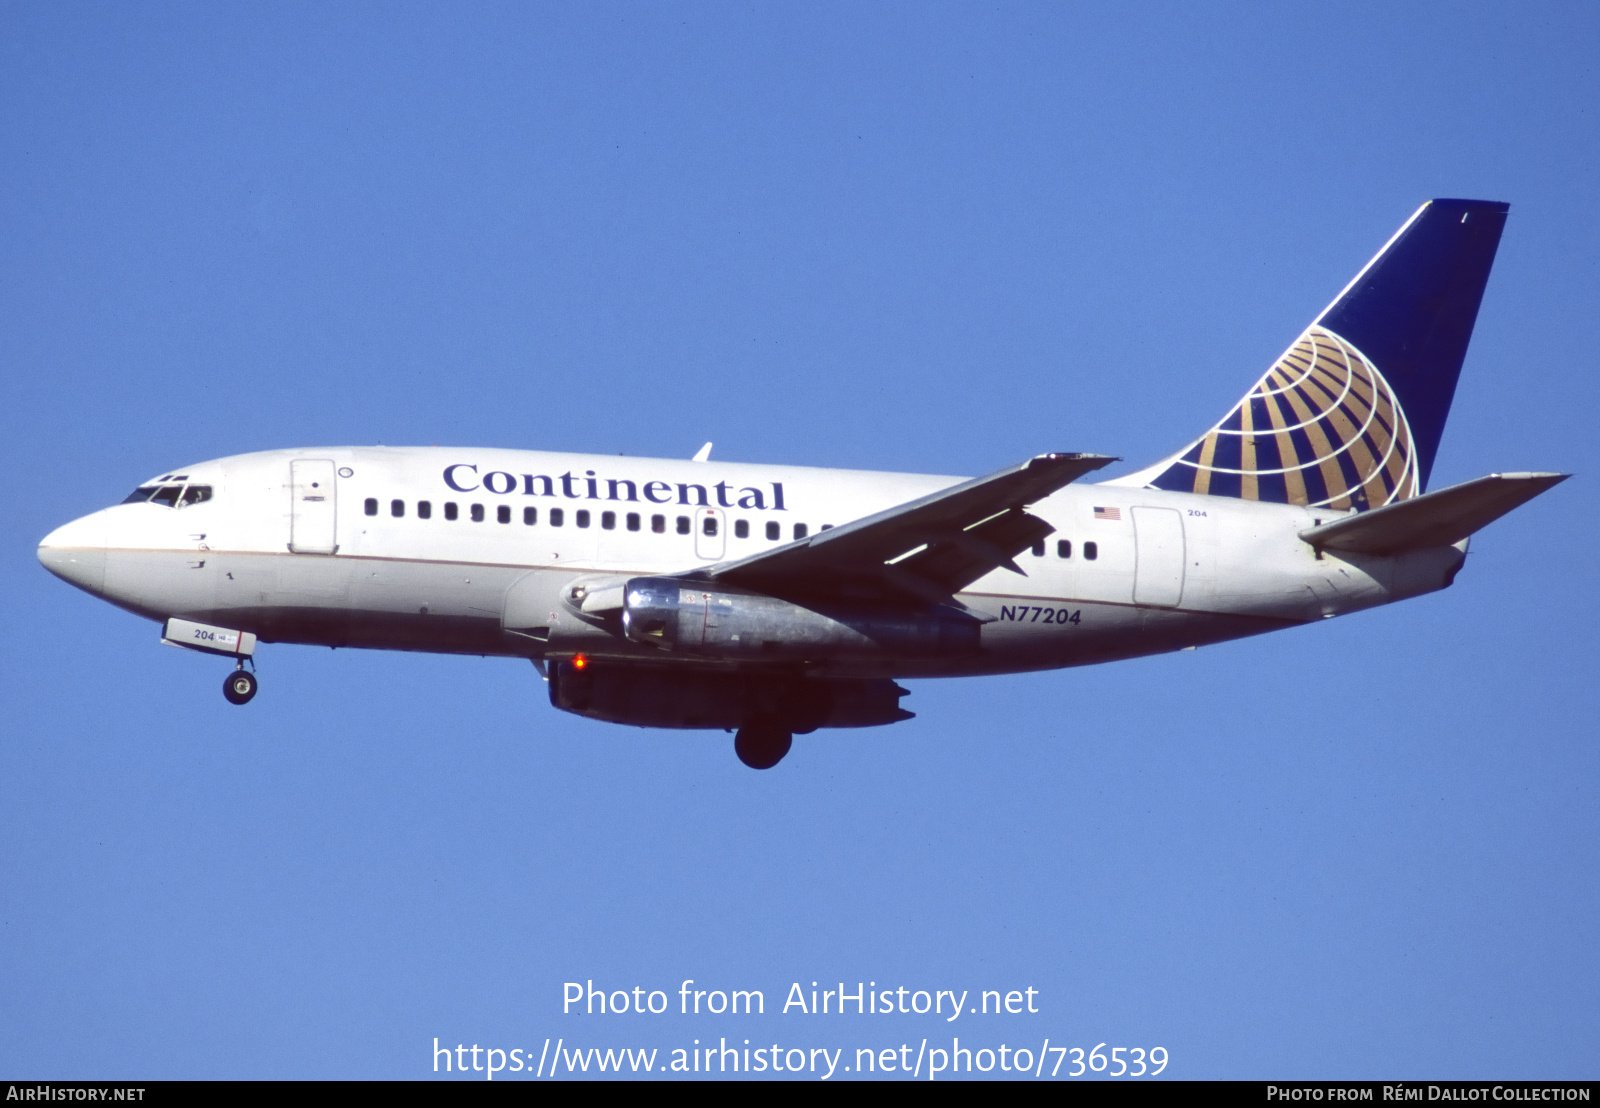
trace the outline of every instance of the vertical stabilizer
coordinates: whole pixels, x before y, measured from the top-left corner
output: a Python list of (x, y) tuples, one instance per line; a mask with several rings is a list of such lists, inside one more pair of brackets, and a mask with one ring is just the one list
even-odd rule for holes
[(1228, 415), (1200, 440), (1167, 460), (1115, 483), (1258, 500), (1362, 510), (1414, 497), (1425, 489), (1509, 207), (1500, 202), (1439, 199), (1424, 204)]

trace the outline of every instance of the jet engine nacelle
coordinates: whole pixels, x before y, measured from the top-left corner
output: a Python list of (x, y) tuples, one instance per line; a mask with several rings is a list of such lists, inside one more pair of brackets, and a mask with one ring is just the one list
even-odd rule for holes
[(689, 655), (793, 660), (884, 653), (919, 656), (967, 655), (979, 651), (980, 622), (955, 612), (910, 613), (861, 609), (814, 609), (766, 595), (700, 586), (673, 578), (635, 578), (628, 581), (622, 595), (621, 628), (629, 640)]
[(913, 717), (898, 705), (907, 691), (888, 679), (808, 679), (804, 677), (703, 670), (671, 665), (576, 659), (550, 665), (549, 694), (553, 707), (598, 720), (652, 728), (737, 728), (756, 720), (771, 720), (796, 733), (827, 728), (878, 726)]

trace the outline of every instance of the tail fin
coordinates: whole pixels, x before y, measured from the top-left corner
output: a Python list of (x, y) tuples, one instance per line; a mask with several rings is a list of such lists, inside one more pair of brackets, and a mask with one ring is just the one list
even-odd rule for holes
[(1223, 420), (1194, 444), (1162, 462), (1115, 483), (1273, 502), (1365, 510), (1413, 497), (1425, 490), (1509, 207), (1490, 201), (1437, 199), (1424, 204)]

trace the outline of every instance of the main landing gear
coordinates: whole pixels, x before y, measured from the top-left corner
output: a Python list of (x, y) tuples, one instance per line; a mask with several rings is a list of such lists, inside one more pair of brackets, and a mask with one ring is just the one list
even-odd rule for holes
[(757, 720), (745, 724), (737, 733), (734, 745), (736, 754), (745, 765), (754, 769), (767, 769), (776, 765), (790, 750), (792, 743), (792, 733), (781, 724), (773, 720)]
[(237, 669), (228, 675), (223, 687), (223, 693), (228, 702), (235, 705), (242, 705), (247, 703), (255, 696), (258, 689), (258, 680), (253, 673), (243, 668), (244, 664), (241, 660)]

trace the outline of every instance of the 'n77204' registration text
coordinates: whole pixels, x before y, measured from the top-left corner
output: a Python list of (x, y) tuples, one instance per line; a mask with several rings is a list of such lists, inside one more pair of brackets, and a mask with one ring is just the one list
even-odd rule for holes
[(1007, 621), (1052, 624), (1080, 624), (1081, 610), (1023, 605), (1018, 606), (1002, 606), (1000, 610), (1000, 620)]

